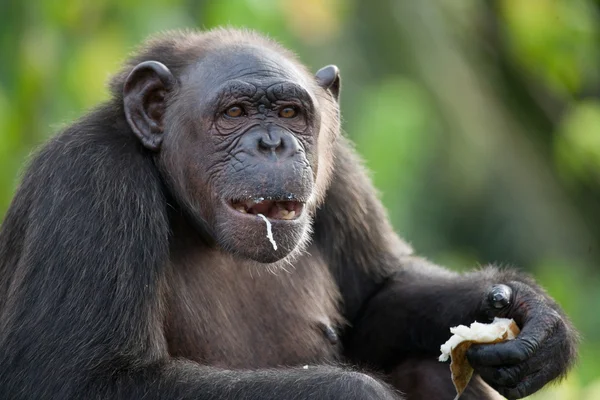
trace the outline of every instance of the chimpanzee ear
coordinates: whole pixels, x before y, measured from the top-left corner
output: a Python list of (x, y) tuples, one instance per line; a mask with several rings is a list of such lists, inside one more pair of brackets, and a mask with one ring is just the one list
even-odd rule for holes
[(160, 149), (163, 137), (163, 119), (165, 111), (165, 95), (175, 86), (175, 78), (165, 65), (156, 61), (147, 61), (139, 64), (131, 71), (126, 80), (123, 89), (123, 99), (126, 118), (132, 130), (146, 148), (155, 151)]
[(320, 69), (315, 75), (318, 84), (323, 88), (330, 91), (336, 100), (336, 102), (339, 98), (340, 84), (340, 78), (339, 69), (334, 65), (329, 65)]

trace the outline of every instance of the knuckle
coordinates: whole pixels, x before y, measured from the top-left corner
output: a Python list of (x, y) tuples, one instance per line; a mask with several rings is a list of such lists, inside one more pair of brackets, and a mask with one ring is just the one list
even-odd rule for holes
[(556, 331), (555, 335), (565, 338), (569, 336), (569, 330), (567, 325), (564, 321), (564, 320), (561, 319), (557, 322), (556, 327)]
[(540, 307), (540, 313), (539, 320), (548, 331), (553, 331), (551, 330), (557, 331), (562, 328), (566, 328), (566, 324), (561, 316), (557, 311), (552, 308), (548, 306)]
[(522, 398), (527, 396), (527, 393), (526, 389), (522, 386), (517, 386), (514, 391), (515, 398)]
[(528, 349), (529, 347), (525, 345), (519, 345), (515, 344), (514, 346), (510, 346), (505, 348), (502, 352), (501, 357), (503, 361), (510, 364), (514, 364), (522, 362), (526, 360), (530, 354)]
[(523, 361), (528, 358), (538, 349), (539, 345), (539, 341), (534, 338), (528, 338), (520, 341), (518, 346), (515, 350), (515, 355), (521, 358), (520, 361)]
[(522, 368), (520, 367), (515, 367), (511, 368), (504, 368), (500, 369), (499, 374), (498, 383), (505, 386), (515, 386), (520, 382), (522, 378), (521, 374)]
[(487, 382), (494, 385), (504, 387), (513, 387), (517, 385), (522, 379), (523, 372), (523, 368), (520, 364), (519, 366), (507, 368), (487, 368), (481, 369), (477, 371), (482, 378)]
[(554, 329), (553, 336), (561, 340), (565, 340), (569, 339), (570, 335), (571, 332), (567, 323), (561, 318), (559, 318), (556, 322), (554, 326)]

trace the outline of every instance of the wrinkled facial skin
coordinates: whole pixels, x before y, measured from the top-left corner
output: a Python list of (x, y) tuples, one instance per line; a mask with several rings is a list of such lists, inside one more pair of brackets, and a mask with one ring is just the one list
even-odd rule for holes
[[(317, 144), (320, 127), (320, 117), (316, 98), (311, 92), (316, 85), (305, 72), (279, 54), (260, 48), (237, 48), (212, 53), (191, 68), (180, 79), (181, 88), (166, 110), (164, 138), (159, 156), (159, 163), (175, 193), (197, 223), (205, 229), (219, 247), (235, 255), (265, 263), (277, 262), (300, 247), (307, 240), (315, 199), (313, 194), (318, 167)], [(276, 250), (267, 237), (267, 224), (259, 214), (264, 215), (270, 222)]]

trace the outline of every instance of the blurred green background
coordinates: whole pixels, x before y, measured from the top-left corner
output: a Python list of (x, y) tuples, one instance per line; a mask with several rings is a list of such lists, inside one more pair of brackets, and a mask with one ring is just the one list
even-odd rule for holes
[(600, 399), (600, 57), (600, 4), (591, 0), (376, 0), (314, 0), (292, 1), (244, 0), (210, 1), (175, 0), (47, 1), (0, 0), (0, 217), (4, 214), (17, 184), (19, 172), (32, 149), (91, 106), (107, 98), (106, 81), (132, 49), (150, 34), (174, 28), (208, 28), (224, 24), (254, 28), (275, 38), (298, 53), (313, 70), (333, 62), (341, 68), (343, 81), (342, 106), (345, 129), (365, 158), (397, 230), (422, 254), (441, 264), (459, 270), (490, 262), (517, 266), (532, 273), (564, 307), (582, 333), (581, 361), (568, 380), (535, 396), (539, 399)]

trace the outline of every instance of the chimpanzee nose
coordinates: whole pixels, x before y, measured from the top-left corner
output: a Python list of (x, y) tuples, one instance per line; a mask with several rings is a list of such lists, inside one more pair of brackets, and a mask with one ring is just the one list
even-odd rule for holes
[(301, 146), (298, 140), (292, 132), (279, 126), (255, 126), (241, 136), (240, 145), (248, 154), (257, 157), (271, 159), (275, 160), (295, 157), (301, 150)]
[(266, 133), (259, 138), (259, 148), (260, 150), (269, 152), (273, 151), (277, 151), (283, 144), (281, 136), (282, 135), (270, 133), (272, 134), (269, 134)]
[(274, 157), (282, 159), (282, 158), (293, 157), (298, 151), (300, 147), (299, 143), (295, 136), (290, 132), (279, 127), (274, 127), (270, 129), (258, 131), (255, 137), (256, 142), (255, 146), (258, 153), (269, 158)]

